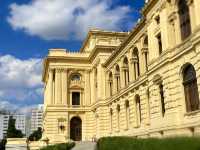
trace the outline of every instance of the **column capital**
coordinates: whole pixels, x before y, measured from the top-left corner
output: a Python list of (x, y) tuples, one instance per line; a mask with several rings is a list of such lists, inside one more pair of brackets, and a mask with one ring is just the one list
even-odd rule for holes
[(115, 73), (114, 76), (115, 78), (120, 76), (120, 74), (119, 73)]
[(63, 72), (64, 72), (65, 69), (63, 68), (55, 68), (56, 72), (60, 72), (58, 73)]
[(49, 68), (49, 72), (53, 72), (55, 69), (56, 68)]
[(121, 69), (122, 71), (127, 70), (128, 70), (128, 66), (122, 66)]
[(137, 63), (138, 62), (138, 58), (136, 57), (132, 57), (131, 59), (130, 57), (130, 62), (133, 63)]
[(148, 48), (149, 47), (145, 46), (141, 49), (142, 53), (142, 54), (147, 53), (148, 53)]

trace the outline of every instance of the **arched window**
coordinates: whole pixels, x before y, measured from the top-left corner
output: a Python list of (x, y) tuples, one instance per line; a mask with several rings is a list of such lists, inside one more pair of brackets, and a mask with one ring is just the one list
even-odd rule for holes
[(95, 70), (95, 76), (94, 74), (95, 82), (95, 86), (97, 90), (98, 87), (98, 81), (97, 83), (98, 71), (96, 67)]
[(109, 86), (110, 96), (112, 96), (113, 86), (113, 75), (111, 71), (109, 74), (109, 77), (108, 82)]
[(97, 97), (98, 85), (98, 78), (97, 80), (98, 76), (98, 72), (97, 68), (95, 68), (94, 73), (94, 89), (95, 89), (94, 93), (96, 101), (97, 101)]
[(127, 57), (125, 57), (123, 62), (123, 66), (124, 78), (125, 82), (124, 80), (125, 84), (125, 86), (128, 85), (129, 81), (129, 69), (128, 62), (129, 64)]
[(136, 48), (134, 48), (133, 52), (132, 56), (133, 54), (133, 59), (135, 74), (134, 72), (135, 76), (135, 80), (136, 79), (140, 76), (140, 69), (139, 60), (138, 49)]
[(148, 36), (145, 36), (144, 41), (143, 45), (144, 43), (144, 49), (143, 53), (145, 58), (145, 67), (147, 72), (148, 68)]
[(141, 123), (142, 119), (141, 113), (141, 109), (140, 96), (138, 95), (136, 95), (135, 98), (136, 109), (137, 123), (138, 127)]
[(183, 83), (185, 94), (186, 106), (187, 112), (189, 112), (194, 111), (199, 109), (199, 96), (197, 83), (196, 74), (194, 67), (190, 64), (186, 66), (183, 71)]
[(118, 103), (117, 108), (117, 131), (121, 130), (120, 129), (120, 105)]
[(117, 65), (115, 71), (116, 69), (115, 79), (116, 77), (116, 83), (117, 91), (119, 91), (120, 87), (120, 70), (119, 65)]
[(111, 107), (110, 110), (110, 133), (112, 133), (113, 127), (113, 122), (112, 124), (113, 120), (113, 111)]
[(165, 108), (165, 103), (164, 94), (163, 85), (161, 82), (159, 85), (160, 98), (161, 102), (161, 106), (162, 116), (166, 115), (165, 114), (166, 109)]
[(73, 76), (72, 74), (71, 80), (74, 81), (80, 81), (80, 75), (78, 74), (74, 74)]
[(129, 102), (130, 101), (126, 100), (125, 103), (126, 117), (126, 129), (129, 129), (129, 126), (130, 122), (129, 124), (130, 120), (130, 113)]
[(146, 92), (146, 96), (147, 102), (146, 100), (147, 105), (146, 103), (147, 107), (147, 124), (150, 124), (150, 92), (149, 88), (147, 88)]
[(187, 1), (185, 0), (179, 0), (178, 7), (178, 11), (179, 15), (180, 23), (181, 36), (182, 40), (183, 40), (188, 37), (191, 33), (191, 28), (190, 19), (189, 8), (187, 4)]

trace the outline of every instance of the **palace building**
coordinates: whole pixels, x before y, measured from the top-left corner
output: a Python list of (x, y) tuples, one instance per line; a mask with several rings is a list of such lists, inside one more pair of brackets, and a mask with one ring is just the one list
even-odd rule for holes
[(63, 49), (50, 49), (48, 55), (44, 60), (43, 78), (44, 86), (44, 119), (43, 126), (44, 130), (43, 137), (46, 137), (53, 143), (64, 141), (71, 139), (75, 141), (85, 141), (107, 136), (129, 136), (138, 138), (200, 135), (200, 47), (200, 0), (149, 0), (145, 4), (142, 10), (142, 16), (133, 29), (129, 32), (116, 32), (100, 30), (90, 30), (79, 52), (73, 52)]

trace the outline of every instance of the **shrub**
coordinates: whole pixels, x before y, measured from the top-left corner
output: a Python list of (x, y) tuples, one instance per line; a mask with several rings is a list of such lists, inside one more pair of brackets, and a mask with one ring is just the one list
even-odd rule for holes
[(42, 150), (71, 150), (75, 145), (75, 143), (73, 142), (71, 143), (66, 143), (60, 144), (49, 146), (46, 147), (41, 149)]
[(157, 139), (153, 138), (147, 139), (137, 139), (129, 137), (109, 137), (105, 138), (102, 138), (99, 140), (97, 144), (98, 150), (112, 150), (110, 149), (119, 150), (162, 150), (200, 150), (200, 138), (195, 137), (191, 138), (187, 137), (171, 138)]

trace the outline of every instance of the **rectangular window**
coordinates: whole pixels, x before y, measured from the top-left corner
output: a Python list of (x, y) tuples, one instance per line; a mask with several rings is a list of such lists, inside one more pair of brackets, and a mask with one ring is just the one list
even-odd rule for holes
[(159, 55), (161, 55), (163, 51), (162, 50), (162, 40), (161, 33), (160, 33), (156, 36), (158, 44)]
[(80, 105), (80, 92), (72, 92), (72, 105)]

